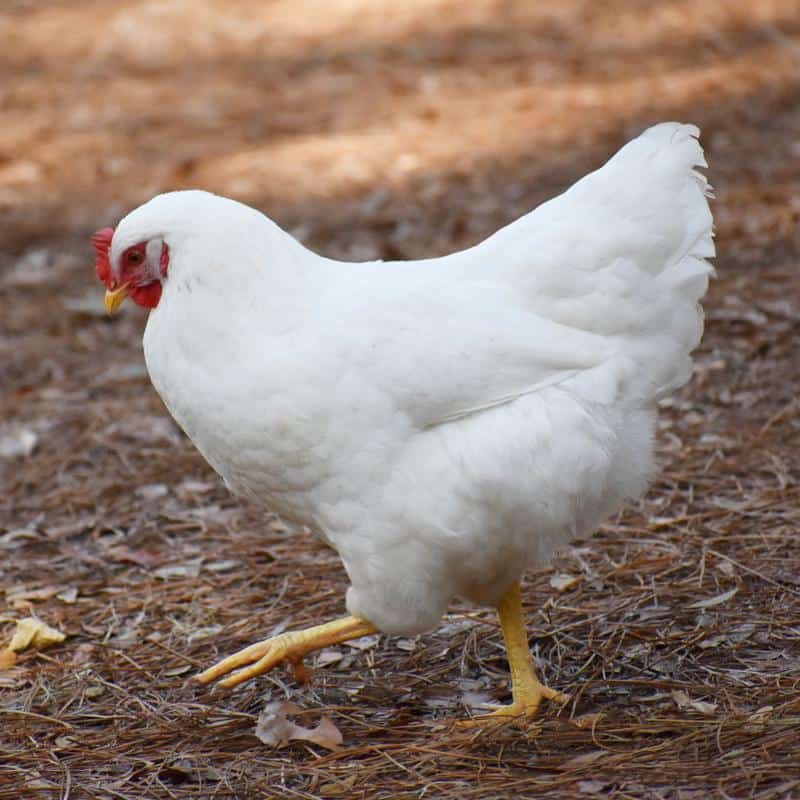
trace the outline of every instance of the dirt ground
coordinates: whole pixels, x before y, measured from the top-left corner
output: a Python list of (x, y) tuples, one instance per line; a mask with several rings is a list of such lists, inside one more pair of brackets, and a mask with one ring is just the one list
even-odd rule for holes
[[(796, 0), (533, 2), (526, 0), (229, 0), (4, 0), (0, 25), (0, 642), (9, 641), (16, 620), (33, 615), (64, 632), (67, 640), (0, 671), (0, 798), (509, 798), (642, 798), (685, 800), (800, 797), (800, 476), (798, 320), (800, 316), (800, 17)], [(436, 633), (415, 639), (375, 638), (323, 652), (312, 686), (299, 686), (282, 670), (225, 694), (187, 681), (196, 670), (273, 631), (324, 621), (342, 613), (346, 576), (336, 556), (313, 537), (234, 499), (171, 421), (146, 378), (140, 345), (145, 314), (133, 308), (106, 320), (87, 236), (160, 190), (204, 187), (254, 204), (325, 255), (354, 259), (418, 257), (469, 245), (564, 188), (649, 124), (666, 118), (699, 124), (714, 186), (719, 256), (694, 380), (664, 408), (660, 436), (662, 471), (647, 497), (524, 583), (536, 663), (550, 684), (573, 695), (563, 710), (546, 706), (537, 729), (452, 733), (446, 721), (465, 716), (470, 698), (509, 699), (507, 663), (495, 617), (489, 610), (454, 607)], [(303, 742), (272, 750), (252, 734), (267, 699), (293, 699), (307, 725), (327, 714), (345, 739), (338, 751)]]

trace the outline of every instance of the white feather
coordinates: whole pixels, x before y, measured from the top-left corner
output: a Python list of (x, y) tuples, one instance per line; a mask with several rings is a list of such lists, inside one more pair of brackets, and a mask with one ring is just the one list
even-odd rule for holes
[(454, 595), (490, 604), (528, 567), (545, 562), (559, 545), (589, 532), (630, 497), (642, 493), (652, 472), (656, 401), (689, 378), (692, 351), (703, 333), (699, 301), (706, 290), (713, 246), (707, 182), (694, 168), (705, 164), (693, 127), (669, 122), (650, 129), (573, 187), (469, 250), (428, 261), (354, 264), (330, 261), (308, 251), (261, 214), (243, 205), (199, 191), (158, 196), (122, 221), (112, 243), (112, 265), (126, 246), (144, 239), (162, 238), (171, 250), (170, 270), (159, 305), (150, 315), (143, 344), (151, 379), (172, 414), (232, 489), (319, 530), (340, 553), (351, 580), (347, 607), (387, 632), (411, 634), (434, 626)]

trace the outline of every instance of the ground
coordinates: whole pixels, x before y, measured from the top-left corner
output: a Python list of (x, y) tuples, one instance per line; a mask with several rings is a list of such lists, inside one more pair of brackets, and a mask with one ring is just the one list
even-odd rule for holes
[[(21, 657), (0, 675), (0, 799), (46, 798), (569, 798), (598, 797), (685, 800), (800, 797), (800, 547), (798, 402), (800, 291), (800, 21), (795, 0), (703, 2), (470, 0), (148, 1), (6, 0), (0, 13), (0, 420), (0, 643), (9, 640), (16, 620), (32, 614), (67, 634), (65, 642)], [(568, 185), (649, 124), (669, 118), (699, 124), (717, 194), (718, 277), (708, 295), (706, 332), (691, 383), (664, 407), (659, 437), (662, 471), (646, 497), (523, 584), (535, 660), (549, 684), (573, 695), (566, 708), (544, 707), (538, 729), (449, 733), (446, 724), (478, 699), (509, 699), (507, 664), (493, 613), (455, 605), (437, 632), (416, 639), (376, 638), (323, 652), (312, 686), (300, 686), (283, 670), (226, 694), (188, 682), (194, 671), (272, 631), (323, 621), (342, 613), (346, 577), (336, 556), (315, 538), (233, 498), (169, 418), (147, 381), (140, 349), (144, 312), (131, 308), (111, 322), (104, 317), (87, 236), (159, 190), (193, 185), (253, 203), (321, 253), (350, 259), (415, 257), (442, 253), (473, 243)], [(303, 741), (273, 750), (252, 733), (264, 703), (289, 697), (314, 721), (326, 713), (345, 739), (335, 752)]]

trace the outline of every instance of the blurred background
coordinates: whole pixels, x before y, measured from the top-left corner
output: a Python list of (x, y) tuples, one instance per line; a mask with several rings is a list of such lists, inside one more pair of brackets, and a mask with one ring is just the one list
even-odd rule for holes
[[(0, 719), (0, 734), (19, 769), (7, 786), (68, 794), (70, 774), (95, 797), (208, 796), (255, 797), (280, 772), (288, 796), (315, 797), (330, 785), (342, 796), (412, 797), (446, 777), (456, 797), (506, 797), (534, 787), (538, 798), (598, 794), (609, 780), (632, 798), (782, 797), (781, 780), (797, 787), (798, 566), (796, 485), (799, 478), (797, 325), (800, 317), (800, 11), (796, 0), (158, 0), (2, 0), (0, 15), (0, 576), (10, 620), (33, 612), (69, 635), (63, 649), (0, 674), (0, 709), (17, 708), (13, 729)], [(422, 645), (384, 641), (329, 668), (303, 702), (348, 710), (336, 720), (352, 743), (378, 730), (375, 746), (358, 752), (359, 778), (332, 756), (313, 773), (305, 750), (274, 757), (251, 734), (264, 683), (221, 701), (186, 687), (187, 673), (256, 638), (249, 612), (271, 629), (283, 619), (299, 626), (341, 613), (346, 580), (337, 557), (308, 534), (288, 537), (280, 521), (235, 501), (167, 416), (145, 373), (140, 346), (146, 314), (130, 302), (113, 322), (105, 317), (88, 236), (158, 192), (187, 187), (210, 189), (258, 207), (319, 253), (344, 259), (413, 258), (444, 253), (474, 243), (572, 183), (649, 125), (667, 119), (700, 125), (712, 184), (719, 256), (694, 381), (664, 407), (660, 434), (662, 471), (649, 496), (555, 568), (584, 578), (591, 591), (556, 596), (546, 571), (531, 577), (526, 589), (537, 656), (552, 684), (578, 694), (581, 709), (611, 715), (616, 727), (606, 745), (626, 761), (579, 761), (606, 733), (548, 719), (532, 757), (520, 739), (473, 749), (464, 763), (447, 761), (448, 740), (431, 756), (428, 718), (454, 711), (462, 691), (495, 692), (507, 669), (491, 615), (454, 616)], [(676, 728), (672, 685), (704, 691), (715, 685), (714, 714), (731, 714), (725, 725), (696, 714)], [(738, 615), (694, 617), (675, 607), (742, 586)], [(767, 740), (729, 721), (766, 706), (777, 710)], [(624, 616), (650, 600), (643, 587), (658, 579), (662, 615)], [(526, 783), (534, 756), (562, 777)], [(656, 675), (650, 697), (631, 705), (630, 692)], [(48, 714), (74, 727), (58, 744)], [(466, 794), (479, 768), (485, 792)], [(739, 567), (708, 555), (722, 546)]]
[(753, 206), (750, 227), (771, 228), (770, 240), (788, 236), (797, 213), (795, 166), (800, 154), (798, 87), (800, 80), (800, 11), (795, 0), (642, 1), (412, 0), (267, 0), (4, 0), (0, 20), (0, 206), (5, 257), (48, 242), (76, 241), (158, 192), (178, 187), (203, 187), (259, 206), (319, 249), (354, 258), (411, 256), (444, 251), (474, 240), (552, 194), (606, 158), (621, 143), (655, 121), (674, 119), (699, 123), (720, 199), (716, 209), (721, 240), (738, 231), (733, 217), (745, 202)]

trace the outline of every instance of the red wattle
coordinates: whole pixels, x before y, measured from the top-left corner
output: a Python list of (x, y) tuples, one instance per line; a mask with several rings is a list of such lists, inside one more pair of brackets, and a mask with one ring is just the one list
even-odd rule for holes
[(137, 304), (146, 308), (154, 308), (158, 305), (162, 291), (162, 285), (160, 281), (156, 281), (142, 286), (132, 287), (130, 291), (130, 296)]

